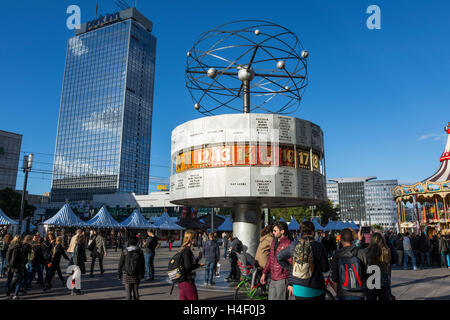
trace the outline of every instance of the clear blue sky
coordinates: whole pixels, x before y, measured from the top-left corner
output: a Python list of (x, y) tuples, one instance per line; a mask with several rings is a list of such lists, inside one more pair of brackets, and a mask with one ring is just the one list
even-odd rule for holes
[[(251, 0), (246, 1), (228, 0), (159, 1), (139, 0), (136, 7), (154, 23), (153, 32), (158, 40), (150, 176), (169, 177), (171, 130), (181, 123), (202, 116), (194, 110), (184, 82), (184, 71), (187, 52), (201, 33), (223, 23), (241, 19), (265, 19), (282, 25), (296, 33), (311, 54), (308, 62), (309, 82), (301, 107), (292, 116), (309, 120), (321, 126), (324, 132), (327, 178), (366, 176), (376, 176), (380, 179), (397, 179), (401, 182), (416, 182), (429, 176), (437, 170), (446, 139), (443, 128), (450, 119), (450, 21), (448, 17), (450, 2), (445, 0), (415, 1), (345, 0), (287, 0), (283, 1)], [(96, 0), (66, 0), (48, 1), (9, 1), (2, 3), (2, 15), (0, 31), (1, 46), (0, 55), (1, 72), (0, 83), (0, 129), (23, 134), (22, 151), (35, 152), (36, 169), (51, 171), (55, 142), (67, 41), (74, 33), (66, 27), (66, 8), (72, 4), (79, 5), (82, 11), (82, 22), (93, 20)], [(28, 185), (29, 191), (37, 195), (51, 190), (51, 174), (31, 173)], [(366, 28), (367, 6), (377, 4), (381, 10), (381, 30), (370, 30)], [(99, 1), (101, 14), (119, 11), (112, 0)], [(23, 189), (23, 173), (19, 172), (17, 189)], [(156, 190), (156, 184), (151, 184), (151, 190)]]

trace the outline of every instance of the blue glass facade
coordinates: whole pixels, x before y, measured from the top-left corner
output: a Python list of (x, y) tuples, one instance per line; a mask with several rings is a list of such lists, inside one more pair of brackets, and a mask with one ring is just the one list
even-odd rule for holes
[(156, 45), (156, 38), (136, 20), (128, 19), (77, 35), (69, 40), (68, 44), (55, 151), (51, 196), (53, 201), (91, 200), (93, 194), (100, 194), (122, 192), (141, 194), (148, 194), (151, 138), (151, 131)]

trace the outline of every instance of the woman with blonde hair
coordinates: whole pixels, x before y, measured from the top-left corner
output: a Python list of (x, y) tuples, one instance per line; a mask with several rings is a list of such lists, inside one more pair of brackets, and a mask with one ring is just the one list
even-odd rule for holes
[[(371, 266), (375, 265), (380, 268), (381, 284), (381, 289), (370, 289), (366, 288), (366, 300), (391, 300), (391, 251), (389, 247), (386, 242), (385, 238), (380, 233), (376, 232), (371, 235), (371, 239), (370, 243), (366, 249), (364, 249), (364, 254), (363, 263), (367, 266)], [(367, 274), (368, 277), (371, 274)]]
[(51, 288), (51, 282), (56, 272), (58, 272), (59, 279), (60, 279), (64, 288), (66, 284), (62, 274), (60, 266), (61, 256), (63, 256), (66, 260), (70, 260), (64, 250), (63, 243), (63, 237), (58, 236), (53, 247), (51, 251), (51, 256), (50, 260), (48, 264), (48, 273), (45, 280), (46, 285), (43, 291), (45, 291)]
[(199, 263), (202, 257), (202, 251), (200, 251), (197, 258), (195, 258), (192, 249), (196, 241), (196, 233), (192, 230), (187, 230), (184, 235), (182, 245), (180, 250), (182, 258), (183, 268), (183, 275), (178, 283), (179, 293), (179, 300), (198, 300), (198, 296), (197, 289), (195, 285), (195, 269), (196, 269), (205, 265)]

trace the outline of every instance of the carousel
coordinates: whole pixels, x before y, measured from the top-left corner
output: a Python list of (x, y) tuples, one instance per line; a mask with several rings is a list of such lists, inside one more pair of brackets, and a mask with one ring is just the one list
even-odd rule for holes
[[(400, 185), (393, 189), (393, 195), (397, 205), (397, 210), (399, 225), (399, 229), (402, 232), (409, 229), (415, 229), (422, 231), (426, 228), (434, 229), (443, 234), (450, 234), (450, 138), (450, 121), (445, 129), (448, 136), (446, 147), (440, 159), (441, 164), (438, 170), (435, 174), (424, 180), (413, 185)], [(406, 206), (408, 202), (413, 204), (416, 221), (414, 222), (407, 221)]]

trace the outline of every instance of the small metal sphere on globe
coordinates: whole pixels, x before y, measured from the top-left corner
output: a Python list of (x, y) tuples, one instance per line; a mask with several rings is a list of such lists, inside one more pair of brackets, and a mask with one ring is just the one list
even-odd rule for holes
[(278, 61), (276, 66), (277, 66), (278, 69), (283, 69), (285, 66), (285, 62), (281, 60), (282, 61)]
[(306, 59), (307, 58), (309, 57), (309, 51), (305, 50), (303, 50), (301, 54), (302, 58)]
[(215, 68), (211, 68), (209, 69), (208, 69), (207, 73), (208, 77), (213, 79), (214, 78), (217, 76), (217, 70)]
[(194, 106), (195, 109), (198, 110), (200, 109), (200, 104), (198, 103), (197, 102)]
[(290, 90), (290, 87), (289, 86), (285, 86), (285, 90), (288, 90), (286, 91)]
[(190, 56), (192, 55), (190, 51), (188, 51), (187, 54), (188, 57), (192, 57)]
[(257, 29), (254, 31), (255, 35), (259, 35), (260, 34), (260, 30), (258, 29)]
[(255, 75), (253, 70), (249, 69), (241, 68), (238, 72), (238, 76), (239, 80), (244, 81), (251, 81), (254, 79)]

